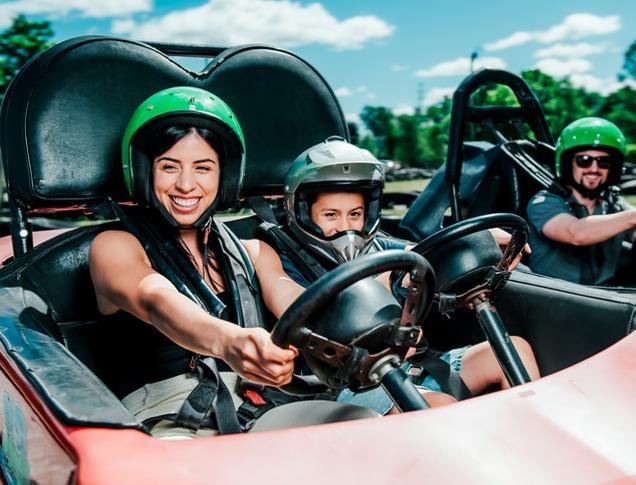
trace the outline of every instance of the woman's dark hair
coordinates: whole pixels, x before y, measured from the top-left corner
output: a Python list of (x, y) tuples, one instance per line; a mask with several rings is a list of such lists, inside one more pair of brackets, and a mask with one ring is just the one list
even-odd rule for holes
[[(204, 139), (217, 153), (221, 167), (223, 162), (226, 158), (225, 146), (217, 135), (207, 128), (185, 124), (186, 125), (173, 125), (161, 126), (143, 133), (137, 141), (137, 148), (146, 155), (151, 162), (156, 158), (167, 151), (183, 138), (192, 133), (196, 133)], [(215, 257), (214, 252), (209, 250), (207, 237), (203, 231), (199, 231), (198, 238), (203, 257), (203, 265), (202, 272), (212, 286), (213, 291), (217, 293), (223, 290), (223, 286), (213, 277), (210, 268), (222, 277), (222, 271)], [(194, 266), (199, 271), (194, 255), (180, 237), (178, 237), (179, 244), (184, 253)], [(167, 238), (173, 234), (172, 229), (163, 224), (159, 224), (158, 231)]]
[(138, 145), (139, 149), (152, 160), (164, 153), (172, 147), (179, 141), (186, 136), (192, 133), (196, 133), (200, 136), (215, 150), (219, 157), (221, 165), (226, 156), (225, 147), (217, 135), (207, 128), (188, 125), (171, 125), (154, 130), (143, 136)]

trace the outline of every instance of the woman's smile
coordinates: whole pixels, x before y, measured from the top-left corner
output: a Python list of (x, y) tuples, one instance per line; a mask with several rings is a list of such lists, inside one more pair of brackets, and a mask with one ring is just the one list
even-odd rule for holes
[(157, 198), (180, 226), (187, 227), (193, 225), (213, 203), (218, 193), (220, 168), (218, 154), (198, 133), (192, 132), (180, 140), (168, 150), (154, 159), (153, 168), (153, 187)]

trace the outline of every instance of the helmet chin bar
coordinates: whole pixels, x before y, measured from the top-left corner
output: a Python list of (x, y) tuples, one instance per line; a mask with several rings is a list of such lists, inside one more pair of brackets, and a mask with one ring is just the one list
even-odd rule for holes
[(366, 253), (370, 246), (368, 243), (368, 238), (365, 238), (360, 231), (350, 230), (341, 232), (330, 238), (325, 238), (325, 242), (329, 242), (322, 247), (326, 248), (328, 247), (337, 260), (342, 263), (353, 260), (354, 259), (362, 254)]

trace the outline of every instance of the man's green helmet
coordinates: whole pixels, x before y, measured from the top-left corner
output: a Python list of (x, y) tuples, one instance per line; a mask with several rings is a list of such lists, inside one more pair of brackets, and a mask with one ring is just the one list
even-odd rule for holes
[(156, 93), (144, 101), (134, 112), (127, 126), (122, 142), (122, 161), (124, 180), (133, 200), (158, 208), (173, 225), (176, 223), (161, 206), (152, 190), (151, 169), (153, 162), (143, 149), (158, 131), (172, 126), (205, 128), (210, 131), (218, 141), (221, 148), (219, 155), (221, 164), (220, 171), (219, 191), (215, 200), (211, 206), (192, 227), (198, 227), (205, 223), (215, 210), (226, 210), (233, 207), (238, 199), (245, 170), (245, 145), (242, 130), (236, 116), (225, 102), (210, 92), (196, 87), (179, 86), (166, 89)]
[(555, 167), (557, 176), (570, 185), (571, 181), (571, 164), (574, 153), (588, 149), (600, 149), (606, 151), (612, 158), (613, 162), (605, 185), (613, 185), (618, 183), (620, 179), (626, 146), (625, 137), (619, 128), (611, 122), (601, 118), (593, 117), (585, 117), (570, 123), (562, 132), (556, 144), (555, 151), (556, 163)]

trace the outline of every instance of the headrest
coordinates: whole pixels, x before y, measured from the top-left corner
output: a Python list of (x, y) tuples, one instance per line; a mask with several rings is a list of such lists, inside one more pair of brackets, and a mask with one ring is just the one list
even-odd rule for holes
[(275, 49), (256, 46), (246, 46), (227, 50), (213, 61), (209, 78), (210, 90), (226, 101), (236, 114), (241, 124), (246, 140), (247, 167), (243, 190), (245, 194), (262, 193), (283, 193), (284, 179), (290, 166), (301, 152), (332, 135), (338, 135), (348, 140), (348, 132), (346, 122), (340, 106), (332, 90), (324, 79), (314, 68), (292, 53)]
[(347, 135), (346, 122), (333, 92), (323, 79), (310, 65), (291, 53), (265, 46), (247, 46), (224, 51), (201, 73), (192, 72), (164, 54), (144, 43), (109, 37), (87, 36), (64, 41), (35, 57), (20, 71), (7, 90), (0, 113), (0, 153), (5, 169), (10, 197), (27, 209), (89, 203), (110, 196), (121, 199), (126, 198), (119, 152), (124, 129), (135, 108), (153, 93), (172, 86), (190, 85), (209, 90), (227, 101), (242, 124), (247, 146), (247, 190), (251, 193), (273, 190), (282, 192), (283, 179), (288, 166), (302, 150), (332, 134)]

